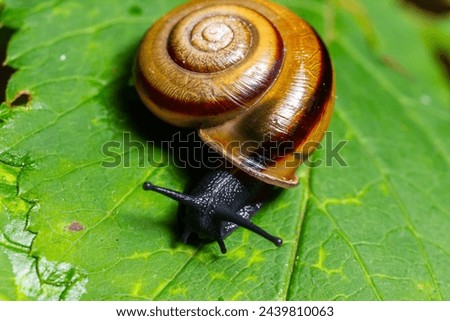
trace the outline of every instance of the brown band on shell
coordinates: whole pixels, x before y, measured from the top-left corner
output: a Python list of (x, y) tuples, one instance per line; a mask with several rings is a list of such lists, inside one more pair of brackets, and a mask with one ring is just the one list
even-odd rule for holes
[[(136, 61), (136, 86), (139, 94), (147, 107), (164, 120), (175, 125), (193, 127), (207, 127), (219, 124), (255, 106), (277, 77), (283, 60), (284, 50), (282, 39), (278, 31), (268, 19), (251, 8), (240, 5), (238, 1), (222, 1), (215, 5), (205, 1), (195, 1), (190, 5), (182, 6), (167, 15), (150, 28), (141, 44)], [(223, 43), (218, 36), (220, 45), (214, 48), (213, 30), (227, 28), (232, 31), (234, 38)], [(195, 35), (206, 34), (213, 44), (197, 44)], [(244, 26), (243, 32), (238, 34), (237, 26)], [(211, 23), (202, 25), (202, 18), (206, 19)], [(226, 30), (221, 36), (228, 38)], [(224, 62), (229, 58), (233, 63)]]
[[(294, 153), (298, 153), (297, 159), (305, 159), (312, 151), (314, 146), (321, 142), (322, 137), (314, 136), (315, 141), (311, 140), (311, 135), (318, 126), (325, 121), (326, 114), (330, 112), (329, 104), (334, 99), (333, 82), (333, 70), (330, 58), (327, 50), (325, 46), (317, 35), (321, 49), (321, 62), (320, 75), (314, 93), (304, 105), (305, 112), (299, 115), (291, 121), (292, 126), (288, 132), (280, 132), (275, 135), (268, 135), (265, 140), (260, 143), (259, 148), (249, 153), (249, 163), (263, 171), (268, 167), (279, 166), (283, 166), (283, 162), (289, 162), (288, 156)], [(303, 152), (302, 147), (309, 143), (307, 150)]]

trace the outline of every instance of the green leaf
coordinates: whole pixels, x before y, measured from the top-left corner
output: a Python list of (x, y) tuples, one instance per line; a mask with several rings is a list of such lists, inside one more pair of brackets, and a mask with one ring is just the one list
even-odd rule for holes
[[(312, 24), (324, 38), (333, 59), (337, 82), (337, 100), (329, 134), (323, 144), (324, 148), (314, 154), (315, 160), (330, 160), (329, 148), (341, 141), (348, 141), (339, 153), (346, 165), (333, 161), (314, 168), (303, 166), (299, 171), (301, 186), (283, 191), (263, 207), (254, 220), (263, 228), (284, 238), (281, 249), (241, 228), (226, 239), (229, 253), (221, 255), (217, 244), (185, 245), (178, 241), (173, 227), (178, 205), (165, 197), (144, 192), (140, 186), (146, 179), (181, 191), (189, 179), (190, 170), (164, 165), (170, 158), (165, 147), (146, 142), (170, 140), (177, 129), (162, 124), (145, 110), (130, 83), (134, 53), (145, 30), (160, 17), (182, 1), (51, 1), (28, 1), (6, 0), (0, 14), (0, 25), (18, 29), (8, 44), (6, 63), (16, 69), (7, 86), (6, 100), (0, 109), (0, 300), (120, 300), (124, 299), (197, 300), (450, 300), (450, 259), (449, 162), (450, 109), (447, 80), (434, 55), (434, 49), (448, 49), (448, 20), (435, 23), (393, 0), (280, 1)], [(120, 153), (121, 166), (109, 166), (115, 160), (103, 153), (105, 145)], [(131, 149), (111, 148), (125, 139), (132, 143)], [(154, 163), (140, 166), (150, 156)]]

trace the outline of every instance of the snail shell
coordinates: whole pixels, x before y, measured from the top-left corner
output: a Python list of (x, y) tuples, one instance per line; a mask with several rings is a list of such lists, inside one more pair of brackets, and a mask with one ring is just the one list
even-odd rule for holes
[(155, 23), (147, 32), (141, 44), (137, 58), (135, 76), (137, 90), (145, 105), (156, 115), (167, 122), (179, 126), (200, 128), (199, 134), (203, 141), (243, 171), (267, 183), (286, 188), (295, 186), (298, 182), (295, 172), (297, 167), (315, 148), (329, 124), (334, 102), (334, 81), (332, 64), (326, 48), (316, 32), (303, 20), (282, 6), (266, 1), (225, 0), (221, 1), (195, 0), (177, 8)]

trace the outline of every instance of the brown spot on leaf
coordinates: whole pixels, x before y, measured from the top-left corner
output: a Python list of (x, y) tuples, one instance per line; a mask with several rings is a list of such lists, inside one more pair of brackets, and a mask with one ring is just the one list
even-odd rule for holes
[(24, 90), (24, 91), (19, 92), (17, 96), (9, 103), (9, 106), (12, 107), (26, 106), (30, 103), (31, 99), (31, 94), (27, 91)]
[(85, 228), (82, 224), (76, 221), (73, 222), (66, 228), (70, 231), (74, 232), (78, 232), (84, 230)]

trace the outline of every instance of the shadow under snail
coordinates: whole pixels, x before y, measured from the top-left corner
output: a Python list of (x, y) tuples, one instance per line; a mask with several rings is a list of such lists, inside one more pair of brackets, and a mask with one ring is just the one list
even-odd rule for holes
[(235, 166), (232, 170), (211, 170), (187, 195), (145, 182), (143, 186), (145, 190), (158, 192), (182, 203), (187, 209), (182, 215), (184, 227), (182, 239), (185, 243), (190, 234), (217, 241), (223, 254), (227, 252), (223, 239), (239, 226), (249, 229), (279, 246), (283, 242), (249, 221), (263, 203), (256, 198), (266, 184), (287, 188), (297, 186), (296, 169), (320, 141), (330, 121), (334, 102), (334, 81), (332, 64), (327, 49), (312, 27), (286, 8), (266, 0), (194, 0), (176, 8), (156, 22), (146, 33), (138, 51), (135, 70), (135, 85), (142, 102), (158, 117), (175, 126), (199, 128), (199, 138)]

